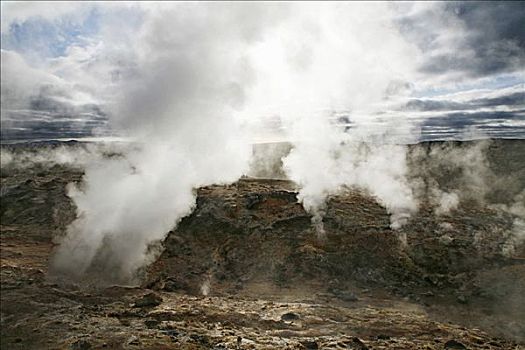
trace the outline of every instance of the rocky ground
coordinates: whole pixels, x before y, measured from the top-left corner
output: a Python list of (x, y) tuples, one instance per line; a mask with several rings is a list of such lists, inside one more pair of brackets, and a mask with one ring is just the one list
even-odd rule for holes
[[(65, 192), (67, 183), (81, 180), (82, 170), (61, 166), (34, 166), (23, 169), (2, 168), (1, 245), (1, 349), (516, 349), (525, 348), (525, 247), (518, 244), (508, 251), (509, 237), (515, 218), (509, 213), (468, 200), (446, 215), (435, 216), (432, 205), (423, 202), (419, 212), (400, 230), (392, 231), (387, 211), (366, 193), (350, 190), (330, 200), (324, 221), (327, 236), (321, 241), (312, 227), (309, 216), (297, 202), (295, 186), (290, 181), (246, 178), (227, 186), (209, 186), (198, 190), (197, 207), (163, 242), (164, 251), (152, 266), (143, 272), (142, 285), (133, 287), (115, 286), (88, 290), (78, 286), (57, 284), (48, 274), (48, 262), (58, 239), (76, 213)], [(507, 152), (514, 144), (497, 152), (519, 159), (521, 155)], [(507, 169), (522, 171), (523, 167), (512, 163)]]

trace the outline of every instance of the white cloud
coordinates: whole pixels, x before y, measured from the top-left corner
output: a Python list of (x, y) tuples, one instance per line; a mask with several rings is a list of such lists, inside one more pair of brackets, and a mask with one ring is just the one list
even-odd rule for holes
[(13, 51), (1, 50), (1, 85), (2, 109), (15, 108), (22, 108), (26, 107), (30, 97), (38, 94), (43, 86), (48, 86), (62, 88), (66, 85), (65, 81), (54, 75), (43, 70), (33, 68), (29, 66), (22, 56)]

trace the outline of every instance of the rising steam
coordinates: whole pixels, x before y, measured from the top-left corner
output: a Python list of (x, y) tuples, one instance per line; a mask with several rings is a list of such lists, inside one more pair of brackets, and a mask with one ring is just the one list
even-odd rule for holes
[[(264, 18), (245, 18), (246, 5), (232, 5), (227, 8), (218, 5), (188, 4), (162, 7), (151, 13), (143, 28), (135, 48), (138, 68), (133, 74), (140, 79), (122, 82), (123, 91), (115, 105), (116, 121), (138, 146), (126, 153), (125, 158), (105, 160), (87, 167), (81, 186), (71, 186), (69, 193), (77, 207), (78, 217), (69, 228), (68, 233), (56, 254), (53, 265), (55, 274), (79, 277), (92, 272), (99, 282), (133, 283), (137, 271), (156, 256), (148, 247), (162, 239), (179, 220), (191, 212), (195, 204), (194, 189), (207, 184), (233, 182), (247, 171), (249, 148), (233, 115), (236, 108), (241, 108), (243, 101), (243, 89), (249, 82), (246, 64), (243, 59), (244, 49), (255, 37)], [(241, 31), (231, 27), (230, 23), (249, 26)], [(255, 35), (246, 35), (249, 28)]]
[[(395, 13), (388, 3), (285, 4), (281, 3), (182, 3), (148, 5), (143, 24), (125, 53), (131, 61), (124, 65), (111, 94), (111, 124), (132, 140), (134, 146), (126, 150), (123, 157), (101, 159), (87, 163), (83, 183), (69, 187), (69, 194), (77, 206), (78, 217), (71, 225), (53, 260), (53, 274), (81, 279), (92, 275), (97, 283), (135, 283), (138, 272), (155, 258), (159, 251), (156, 246), (181, 219), (192, 212), (196, 201), (195, 189), (203, 185), (234, 182), (252, 169), (250, 138), (258, 118), (266, 116), (279, 119), (283, 134), (292, 144), (292, 151), (282, 159), (285, 175), (299, 185), (299, 199), (309, 213), (320, 238), (324, 233), (322, 221), (327, 199), (345, 188), (354, 187), (368, 192), (384, 205), (391, 216), (391, 228), (399, 229), (417, 209), (417, 189), (409, 183), (406, 143), (417, 141), (417, 125), (408, 120), (381, 115), (379, 105), (407, 92), (399, 87), (417, 79), (418, 49), (403, 38), (393, 24)], [(457, 206), (457, 194), (434, 192), (441, 202), (438, 211), (446, 212)], [(407, 140), (399, 135), (415, 135)]]

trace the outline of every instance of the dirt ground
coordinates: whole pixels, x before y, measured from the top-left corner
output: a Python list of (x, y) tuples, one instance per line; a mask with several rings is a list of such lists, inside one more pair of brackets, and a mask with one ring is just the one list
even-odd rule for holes
[(514, 217), (468, 201), (449, 214), (437, 217), (430, 206), (425, 206), (400, 230), (391, 230), (387, 211), (367, 194), (352, 190), (330, 199), (324, 221), (327, 237), (320, 241), (310, 222), (310, 217), (297, 202), (296, 188), (289, 181), (245, 178), (231, 185), (205, 187), (198, 190), (197, 207), (162, 243), (164, 250), (155, 263), (142, 273), (139, 286), (113, 286), (88, 288), (82, 283), (64, 285), (48, 273), (49, 260), (68, 223), (75, 218), (75, 209), (65, 194), (66, 183), (81, 180), (82, 171), (56, 166), (2, 172), (1, 243), (1, 349), (525, 349), (525, 247), (517, 245), (510, 255), (505, 249)]

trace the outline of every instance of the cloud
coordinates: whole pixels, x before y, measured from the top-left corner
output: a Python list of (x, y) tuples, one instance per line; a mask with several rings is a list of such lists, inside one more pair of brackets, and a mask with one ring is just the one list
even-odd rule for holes
[(245, 57), (247, 46), (260, 39), (261, 31), (277, 23), (286, 6), (278, 5), (206, 3), (155, 4), (148, 13), (143, 26), (131, 48), (137, 64), (130, 67), (131, 72), (123, 72), (123, 79), (117, 82), (118, 94), (112, 104), (111, 121), (134, 139), (137, 147), (128, 151), (123, 159), (108, 159), (87, 167), (83, 185), (71, 186), (69, 194), (78, 208), (78, 217), (72, 224), (53, 261), (53, 274), (86, 281), (85, 276), (93, 276), (96, 283), (135, 283), (141, 268), (156, 258), (150, 247), (165, 237), (169, 230), (194, 209), (196, 197), (194, 189), (209, 184), (233, 182), (248, 171), (250, 148), (234, 115), (235, 111), (243, 107), (245, 92), (252, 82), (250, 66)]
[[(116, 91), (116, 82), (125, 78), (123, 71), (130, 72), (134, 58), (129, 48), (135, 32), (140, 28), (139, 23), (141, 10), (136, 4), (57, 3), (55, 8), (45, 3), (2, 3), (2, 139), (78, 137), (111, 133), (107, 116)], [(126, 14), (127, 21), (122, 22), (121, 14)]]
[(1, 126), (1, 139), (53, 138), (91, 135), (98, 130), (102, 130), (107, 123), (107, 117), (100, 104), (89, 91), (80, 87), (76, 87), (74, 83), (48, 71), (29, 66), (22, 56), (12, 51), (2, 50), (1, 81), (1, 111), (2, 115)]
[[(352, 119), (373, 119), (375, 110), (391, 111), (382, 99), (392, 101), (409, 96), (421, 96), (442, 89), (474, 89), (493, 84), (509, 73), (514, 84), (523, 82), (524, 42), (520, 21), (523, 17), (523, 6), (516, 2), (465, 2), (443, 3), (428, 3), (354, 4), (243, 4), (242, 18), (225, 17), (232, 21), (220, 25), (241, 32), (244, 40), (261, 39), (249, 48), (244, 63), (239, 62), (239, 70), (250, 69), (255, 73), (249, 79), (257, 79), (256, 75), (264, 76), (264, 82), (245, 90), (234, 84), (223, 88), (225, 94), (239, 105), (249, 99), (251, 118), (245, 118), (248, 123), (257, 124), (247, 119), (270, 115), (277, 115), (292, 104), (303, 105), (303, 109), (331, 109), (337, 111), (367, 106), (368, 111), (354, 111)], [(2, 49), (21, 56), (28, 67), (59, 79), (66, 84), (68, 96), (44, 96), (38, 81), (27, 89), (47, 100), (56, 100), (57, 104), (66, 99), (66, 104), (95, 104), (106, 113), (129, 113), (117, 106), (128, 106), (139, 111), (142, 105), (119, 103), (119, 81), (141, 81), (139, 64), (155, 64), (147, 59), (152, 50), (162, 50), (162, 43), (168, 43), (178, 36), (191, 35), (192, 25), (176, 17), (179, 33), (164, 33), (156, 37), (143, 38), (152, 17), (171, 6), (166, 4), (148, 3), (58, 3), (51, 6), (45, 3), (2, 2)], [(516, 103), (521, 95), (515, 95), (512, 100), (472, 101), (468, 106), (425, 98), (412, 99), (407, 107), (413, 111), (471, 110), (497, 104)], [(172, 75), (177, 63), (173, 62), (173, 68), (159, 74), (157, 88), (160, 96), (164, 85), (170, 80), (185, 81)], [(374, 60), (382, 63), (386, 79), (370, 70), (354, 69)], [(276, 27), (261, 30), (259, 17), (275, 16)], [(294, 96), (281, 92), (294, 90), (293, 86), (315, 86), (306, 96), (307, 89), (300, 89)], [(216, 4), (207, 4), (218, 13), (227, 13), (230, 7)], [(2, 91), (2, 98), (6, 105), (15, 105), (9, 98), (13, 95)], [(213, 31), (192, 38), (206, 42)], [(268, 40), (272, 32), (279, 31), (280, 39)], [(340, 39), (337, 29), (348, 33), (348, 38)], [(122, 127), (116, 117), (109, 126)], [(367, 89), (363, 82), (377, 86), (377, 89)], [(177, 57), (179, 67), (185, 64), (182, 57)], [(138, 42), (151, 44), (137, 49)], [(362, 29), (357, 36), (353, 34), (359, 25)], [(319, 95), (318, 91), (330, 91), (330, 97), (326, 93)], [(322, 52), (336, 53), (330, 58)], [(10, 118), (25, 115), (14, 113)], [(375, 46), (374, 52), (365, 45)], [(296, 75), (287, 74), (291, 68)], [(322, 78), (328, 75), (333, 77), (329, 80)], [(139, 89), (140, 84), (130, 83)], [(348, 15), (346, 20), (339, 13)]]
[(422, 138), (426, 140), (436, 139), (459, 139), (464, 130), (476, 128), (486, 137), (522, 138), (525, 130), (525, 96), (523, 83), (506, 88), (461, 90), (458, 92), (433, 96), (432, 98), (409, 98), (397, 106), (398, 112), (421, 126)]
[(410, 40), (416, 43), (425, 54), (421, 62), (420, 69), (423, 73), (434, 75), (449, 74), (457, 79), (466, 78), (478, 78), (505, 72), (513, 72), (523, 70), (525, 66), (525, 31), (523, 27), (523, 18), (525, 18), (525, 7), (521, 2), (503, 1), (498, 2), (470, 1), (463, 2), (445, 2), (441, 3), (405, 5), (399, 7), (400, 15), (397, 22), (402, 33)]
[(1, 89), (2, 109), (13, 108), (20, 108), (26, 106), (30, 96), (38, 94), (41, 88), (45, 86), (60, 88), (64, 86), (65, 82), (60, 78), (42, 70), (36, 69), (28, 65), (22, 56), (15, 52), (11, 51), (1, 50)]
[(463, 102), (441, 100), (429, 99), (411, 99), (406, 103), (405, 108), (409, 110), (426, 111), (439, 111), (462, 110), (472, 110), (489, 107), (508, 106), (525, 106), (525, 92), (516, 92), (509, 95), (489, 98), (478, 98)]

